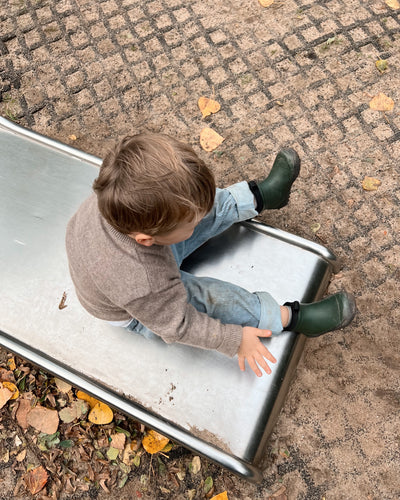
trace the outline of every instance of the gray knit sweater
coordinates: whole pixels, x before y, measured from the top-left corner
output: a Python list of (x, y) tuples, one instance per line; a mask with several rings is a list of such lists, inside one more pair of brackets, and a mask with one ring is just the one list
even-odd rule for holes
[(136, 243), (134, 239), (117, 231), (105, 221), (98, 209), (96, 197), (93, 193), (81, 206), (68, 223), (66, 238), (66, 246), (71, 276), (80, 302), (89, 313), (98, 318), (110, 321), (126, 320), (132, 317), (136, 319), (168, 343), (177, 342), (206, 349), (213, 349), (232, 357), (238, 352), (242, 336), (242, 327), (238, 325), (224, 324), (204, 313), (198, 312), (187, 300), (187, 294), (180, 277), (179, 270), (169, 246), (156, 245), (146, 247)]

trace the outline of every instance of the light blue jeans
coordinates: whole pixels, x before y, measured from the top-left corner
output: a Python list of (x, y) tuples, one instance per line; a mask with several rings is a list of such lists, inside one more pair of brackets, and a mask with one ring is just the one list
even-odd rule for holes
[[(198, 311), (206, 313), (211, 317), (218, 319), (225, 324), (233, 324), (271, 330), (275, 334), (281, 333), (283, 327), (281, 321), (280, 306), (268, 292), (258, 292), (252, 293), (231, 283), (207, 277), (197, 277), (181, 270), (181, 278), (187, 292), (188, 300)], [(247, 182), (241, 182), (224, 189), (217, 189), (213, 208), (200, 222), (189, 239), (170, 246), (179, 268), (184, 259), (208, 240), (225, 230), (235, 223), (252, 218), (257, 215), (254, 205), (253, 195), (248, 186)], [(126, 328), (149, 338), (156, 335), (134, 318)]]

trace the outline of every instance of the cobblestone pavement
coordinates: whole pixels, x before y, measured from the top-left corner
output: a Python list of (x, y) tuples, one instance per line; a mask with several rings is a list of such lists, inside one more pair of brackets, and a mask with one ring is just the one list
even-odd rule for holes
[[(21, 124), (99, 156), (120, 136), (144, 129), (169, 133), (191, 143), (202, 157), (213, 166), (219, 185), (263, 176), (280, 147), (296, 147), (304, 163), (288, 207), (262, 217), (266, 222), (329, 246), (343, 261), (343, 271), (332, 280), (330, 291), (345, 288), (355, 294), (360, 313), (349, 329), (308, 342), (283, 410), (266, 451), (264, 480), (260, 487), (251, 485), (221, 470), (214, 479), (219, 491), (226, 487), (230, 500), (265, 498), (283, 484), (289, 499), (396, 499), (400, 497), (399, 409), (400, 405), (398, 333), (400, 322), (399, 264), (400, 52), (400, 11), (387, 6), (384, 0), (276, 0), (269, 8), (262, 8), (256, 0), (156, 0), (0, 0), (0, 112)], [(199, 132), (207, 123), (226, 139), (215, 153), (205, 153), (198, 145)], [(197, 106), (197, 97), (214, 95), (221, 104), (221, 112), (203, 120)], [(385, 113), (369, 109), (369, 101), (381, 92), (394, 99), (394, 110)], [(178, 493), (146, 492), (149, 498), (186, 498), (183, 485)], [(377, 191), (364, 191), (361, 183), (366, 175), (382, 181)], [(379, 59), (387, 60), (388, 68), (380, 73), (374, 63)], [(113, 498), (130, 498), (122, 489)]]

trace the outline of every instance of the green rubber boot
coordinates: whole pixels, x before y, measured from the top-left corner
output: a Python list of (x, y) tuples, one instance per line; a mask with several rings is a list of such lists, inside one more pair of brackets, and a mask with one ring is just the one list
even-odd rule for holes
[(354, 297), (346, 292), (339, 292), (328, 297), (318, 302), (307, 304), (299, 304), (299, 302), (286, 303), (285, 306), (290, 306), (292, 310), (292, 320), (285, 330), (290, 331), (294, 331), (298, 333), (302, 333), (308, 337), (316, 337), (328, 332), (345, 327), (352, 321), (356, 313), (356, 306)]
[(258, 183), (254, 181), (249, 182), (249, 186), (254, 195), (257, 205), (256, 209), (259, 213), (265, 209), (278, 209), (283, 207), (288, 204), (291, 187), (298, 175), (300, 170), (300, 159), (295, 150), (288, 148), (280, 151), (277, 155), (273, 164), (271, 171), (266, 179)]

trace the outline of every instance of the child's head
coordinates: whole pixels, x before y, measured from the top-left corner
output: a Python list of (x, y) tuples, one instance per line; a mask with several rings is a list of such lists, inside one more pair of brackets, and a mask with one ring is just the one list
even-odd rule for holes
[(93, 185), (98, 198), (99, 209), (104, 218), (116, 229), (125, 234), (140, 232), (151, 236), (167, 234), (174, 230), (180, 223), (197, 219), (212, 209), (215, 193), (215, 182), (211, 171), (189, 146), (165, 135), (152, 133), (142, 133), (122, 140), (104, 159), (99, 175)]

